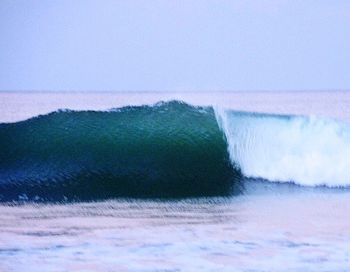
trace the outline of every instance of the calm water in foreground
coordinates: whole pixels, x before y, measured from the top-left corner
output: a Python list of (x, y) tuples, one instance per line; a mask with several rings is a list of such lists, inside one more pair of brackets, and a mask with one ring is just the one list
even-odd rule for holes
[[(300, 188), (270, 188), (267, 184), (251, 181), (247, 183), (253, 192), (248, 192), (244, 195), (230, 198), (207, 198), (167, 201), (115, 200), (92, 203), (60, 204), (47, 204), (1, 205), (0, 210), (0, 271), (207, 271), (348, 271), (350, 263), (350, 207), (349, 203), (350, 193), (339, 190), (322, 189), (318, 190), (304, 190)], [(264, 187), (268, 187), (261, 193), (256, 193)]]

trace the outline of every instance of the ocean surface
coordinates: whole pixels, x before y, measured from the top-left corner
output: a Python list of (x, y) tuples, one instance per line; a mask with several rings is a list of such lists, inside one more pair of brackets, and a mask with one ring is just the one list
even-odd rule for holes
[(86, 92), (0, 92), (0, 271), (272, 271), (350, 271), (350, 92), (341, 91), (285, 92), (267, 92)]

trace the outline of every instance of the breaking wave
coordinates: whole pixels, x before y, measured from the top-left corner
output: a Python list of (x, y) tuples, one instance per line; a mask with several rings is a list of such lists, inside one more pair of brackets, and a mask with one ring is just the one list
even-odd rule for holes
[(350, 125), (346, 123), (324, 118), (250, 113), (238, 112), (210, 107), (195, 107), (179, 101), (157, 103), (151, 106), (130, 106), (108, 111), (78, 111), (62, 110), (29, 119), (21, 122), (0, 124), (0, 200), (5, 201), (23, 199), (36, 200), (93, 200), (117, 197), (187, 197), (233, 195), (241, 190), (242, 177), (251, 177), (280, 182), (290, 182), (310, 186), (348, 187), (350, 183)]
[(325, 118), (313, 117), (263, 114), (227, 111), (216, 109), (218, 120), (228, 140), (230, 158), (241, 170), (245, 176), (280, 182), (291, 182), (306, 186), (317, 186), (324, 185), (330, 187), (345, 187), (350, 185), (350, 124)]

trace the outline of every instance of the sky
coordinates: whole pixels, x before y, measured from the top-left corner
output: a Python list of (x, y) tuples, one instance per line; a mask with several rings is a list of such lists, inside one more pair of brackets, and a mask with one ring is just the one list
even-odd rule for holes
[(82, 91), (86, 90), (123, 91), (158, 91), (265, 90), (321, 90), (335, 89), (350, 90), (350, 0), (344, 0), (221, 0), (209, 1), (205, 0), (165, 1), (140, 0), (134, 1), (42, 0), (0, 0), (0, 90), (69, 90)]

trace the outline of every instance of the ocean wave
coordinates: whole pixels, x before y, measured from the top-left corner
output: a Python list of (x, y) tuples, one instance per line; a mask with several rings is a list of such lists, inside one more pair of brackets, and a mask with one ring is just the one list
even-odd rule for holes
[(178, 101), (172, 101), (151, 106), (126, 107), (107, 111), (78, 111), (62, 110), (15, 123), (0, 124), (0, 199), (4, 201), (20, 199), (67, 200), (91, 200), (115, 197), (181, 197), (227, 195), (236, 191), (240, 178), (240, 171), (235, 168), (229, 159), (227, 142), (225, 136), (218, 126), (213, 109), (209, 107), (194, 107)]
[(242, 190), (243, 176), (279, 182), (290, 182), (307, 186), (349, 187), (350, 183), (350, 124), (330, 119), (306, 116), (277, 115), (240, 112), (212, 107), (195, 107), (179, 101), (171, 101), (142, 106), (131, 106), (105, 111), (81, 111), (61, 110), (15, 123), (0, 124), (0, 200), (5, 201), (22, 199), (63, 200), (93, 200), (117, 197), (186, 197), (232, 195)]

